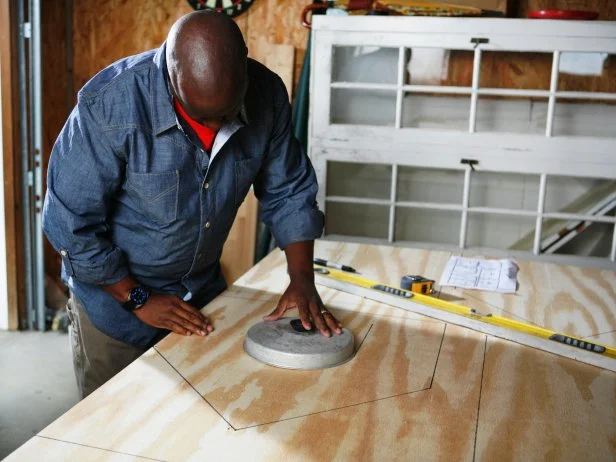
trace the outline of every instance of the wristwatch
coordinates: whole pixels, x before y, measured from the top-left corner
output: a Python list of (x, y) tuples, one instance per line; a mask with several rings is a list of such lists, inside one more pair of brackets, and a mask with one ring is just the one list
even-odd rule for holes
[(144, 286), (140, 285), (131, 289), (129, 293), (127, 301), (122, 304), (123, 308), (127, 311), (132, 312), (145, 304), (149, 298), (151, 290)]

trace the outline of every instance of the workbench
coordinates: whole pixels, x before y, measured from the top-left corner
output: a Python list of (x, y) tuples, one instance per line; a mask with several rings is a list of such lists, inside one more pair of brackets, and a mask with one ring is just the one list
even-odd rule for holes
[[(614, 460), (616, 435), (616, 374), (609, 371), (323, 287), (317, 287), (327, 307), (354, 333), (359, 350), (353, 359), (339, 367), (316, 371), (283, 370), (261, 364), (244, 353), (242, 346), (246, 331), (272, 310), (288, 283), (284, 254), (276, 250), (239, 279), (236, 283), (202, 310), (213, 320), (216, 329), (207, 339), (170, 334), (122, 372), (39, 433), (6, 459), (11, 462), (26, 460), (196, 460), (319, 460)], [(616, 345), (616, 271), (572, 267), (519, 260), (519, 291), (513, 295), (451, 289), (437, 291), (435, 296), (500, 313), (610, 345)], [(439, 251), (319, 241), (314, 255), (354, 266), (369, 278), (395, 285), (403, 274), (418, 274), (438, 280), (451, 253)]]

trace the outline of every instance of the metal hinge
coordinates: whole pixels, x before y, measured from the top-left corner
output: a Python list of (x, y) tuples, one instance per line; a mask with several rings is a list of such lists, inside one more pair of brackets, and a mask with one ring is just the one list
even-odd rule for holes
[(24, 22), (23, 25), (23, 34), (24, 38), (31, 38), (32, 30), (31, 23), (29, 22)]

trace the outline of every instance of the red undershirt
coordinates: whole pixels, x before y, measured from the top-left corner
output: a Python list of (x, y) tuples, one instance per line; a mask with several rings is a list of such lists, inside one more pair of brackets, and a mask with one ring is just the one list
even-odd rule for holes
[(178, 101), (174, 97), (173, 101), (175, 110), (189, 125), (193, 129), (207, 151), (211, 151), (217, 132), (209, 128), (190, 118)]

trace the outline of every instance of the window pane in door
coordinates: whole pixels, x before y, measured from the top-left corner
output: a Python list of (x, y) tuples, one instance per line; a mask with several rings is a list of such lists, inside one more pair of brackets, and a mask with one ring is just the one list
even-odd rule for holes
[(396, 91), (382, 90), (367, 90), (332, 88), (331, 93), (330, 124), (337, 124), (371, 125), (382, 126), (395, 126)]
[(547, 122), (548, 98), (532, 97), (517, 97), (503, 96), (481, 95), (478, 99), (476, 121), (476, 132), (522, 133), (526, 134), (545, 135)]
[(392, 175), (392, 169), (391, 165), (359, 163), (329, 161), (327, 164), (327, 175), (326, 196), (338, 196), (364, 198), (385, 199), (390, 199)]
[(406, 60), (404, 84), (417, 85), (440, 86), (471, 87), (473, 67), (473, 52), (469, 50), (452, 50), (440, 48), (414, 47), (406, 50)]
[(470, 99), (470, 95), (430, 93), (406, 93), (403, 98), (402, 115), (402, 128), (415, 128), (439, 130), (464, 131), (468, 131), (469, 123)]
[(536, 219), (532, 217), (497, 214), (477, 213), (469, 212), (466, 238), (468, 247), (479, 247), (499, 249), (510, 249), (532, 251), (532, 246), (535, 229)]
[[(569, 220), (547, 219), (543, 223), (541, 242), (540, 248), (542, 253), (572, 255), (592, 257), (609, 257), (611, 250), (614, 229), (614, 225), (609, 223), (592, 222), (588, 223), (580, 220)], [(615, 217), (616, 209), (610, 212), (608, 216)]]
[(325, 223), (325, 233), (328, 235), (340, 235), (382, 239), (387, 239), (389, 226), (389, 206), (376, 205), (372, 204), (356, 204), (332, 202), (328, 201), (326, 206)]
[(557, 212), (581, 214), (595, 213), (611, 202), (611, 198), (616, 194), (616, 180), (563, 176), (548, 175), (546, 185), (546, 195), (544, 205), (545, 212)]
[(443, 203), (461, 205), (463, 196), (464, 174), (463, 170), (442, 169), (422, 168), (403, 166), (398, 166), (397, 201), (433, 203)]
[(560, 54), (559, 65), (558, 91), (593, 92), (597, 92), (616, 93), (616, 54), (600, 53), (585, 53), (563, 52)]
[(397, 80), (399, 48), (384, 48), (376, 46), (334, 46), (332, 52), (332, 82), (373, 83), (396, 84)]
[(460, 237), (460, 222), (461, 216), (459, 211), (422, 209), (406, 207), (396, 207), (396, 220), (394, 240), (398, 242), (402, 241), (411, 242), (421, 242), (448, 245), (457, 245)]
[(553, 136), (581, 136), (611, 138), (616, 137), (616, 101), (603, 101), (587, 99), (567, 99), (557, 98), (555, 106), (553, 129)]
[(459, 240), (459, 230), (461, 217), (461, 213), (458, 211), (423, 209), (403, 207), (396, 207), (395, 241), (417, 242), (447, 245), (457, 245)]
[(506, 51), (483, 51), (481, 55), (480, 79), (479, 84), (480, 88), (541, 90), (549, 90), (553, 57), (552, 53)]
[(471, 174), (470, 194), (469, 203), (470, 207), (485, 207), (520, 210), (535, 211), (537, 210), (539, 188), (540, 179), (538, 175), (534, 175), (510, 173), (476, 171)]

